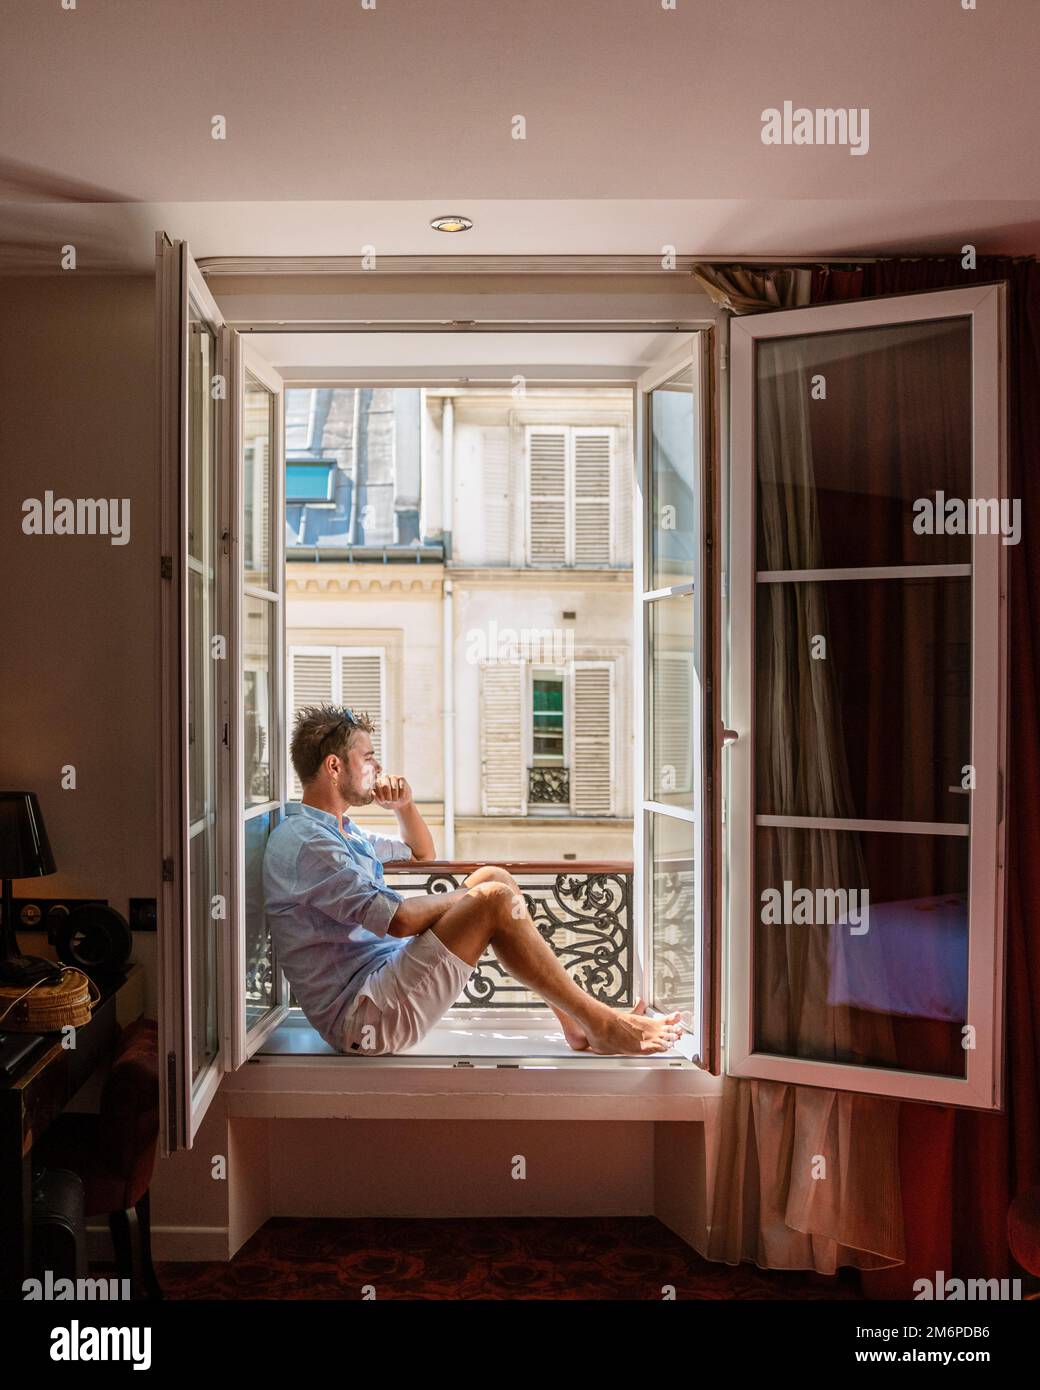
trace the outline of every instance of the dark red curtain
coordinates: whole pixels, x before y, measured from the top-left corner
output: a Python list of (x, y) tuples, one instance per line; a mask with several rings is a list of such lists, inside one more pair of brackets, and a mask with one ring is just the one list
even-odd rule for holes
[(1017, 1275), (1007, 1246), (1007, 1210), (1014, 1197), (1040, 1182), (1040, 832), (1040, 267), (1035, 258), (980, 257), (976, 270), (963, 270), (959, 257), (882, 261), (853, 270), (818, 269), (813, 272), (812, 303), (818, 303), (1006, 281), (1008, 286), (1008, 496), (1022, 500), (1022, 541), (1009, 549), (1009, 714), (1008, 789), (1005, 1113), (993, 1114), (906, 1103), (900, 1109), (900, 1149), (907, 1259), (901, 1267), (863, 1273), (864, 1291), (873, 1298), (913, 1298), (913, 1281), (943, 1272), (959, 1278), (1002, 1278)]

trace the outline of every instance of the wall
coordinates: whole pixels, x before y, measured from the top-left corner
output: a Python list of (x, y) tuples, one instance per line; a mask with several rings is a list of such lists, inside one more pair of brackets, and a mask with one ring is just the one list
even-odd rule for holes
[[(94, 277), (68, 271), (60, 277), (5, 278), (0, 284), (7, 326), (0, 345), (0, 591), (4, 596), (0, 633), (4, 677), (0, 685), (0, 788), (36, 791), (59, 871), (52, 878), (15, 884), (15, 894), (101, 896), (125, 914), (130, 896), (155, 897), (158, 889), (155, 823), (155, 621), (157, 584), (155, 432), (154, 293), (152, 277)], [(42, 497), (48, 488), (59, 498), (130, 498), (130, 540), (114, 546), (107, 535), (27, 535), (22, 532), (23, 500)], [(156, 1017), (154, 934), (136, 936), (134, 954), (148, 969), (147, 1015)], [(21, 935), (22, 951), (41, 951), (44, 936)], [(75, 789), (62, 790), (62, 767), (75, 767)]]

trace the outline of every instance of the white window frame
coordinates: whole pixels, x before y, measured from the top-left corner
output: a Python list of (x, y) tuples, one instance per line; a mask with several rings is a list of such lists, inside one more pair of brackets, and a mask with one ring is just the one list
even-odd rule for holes
[[(999, 534), (972, 537), (972, 631), (971, 738), (976, 780), (970, 811), (968, 1023), (975, 1028), (976, 1048), (967, 1050), (966, 1078), (775, 1056), (753, 1052), (752, 949), (754, 898), (754, 832), (756, 824), (797, 824), (804, 819), (754, 816), (754, 610), (757, 584), (778, 576), (756, 574), (754, 427), (754, 351), (759, 341), (818, 332), (832, 332), (968, 316), (972, 324), (973, 364), (972, 495), (980, 498), (1005, 496), (1005, 292), (1002, 284), (802, 308), (738, 318), (731, 325), (732, 401), (731, 510), (731, 662), (729, 674), (729, 723), (738, 736), (728, 749), (729, 827), (728, 969), (726, 1051), (729, 1074), (981, 1109), (1000, 1109), (1003, 1018), (1004, 924), (1003, 862), (1004, 824), (1003, 792), (1006, 737), (1006, 553)], [(784, 579), (892, 578), (963, 573), (963, 566), (930, 565), (785, 573)], [(912, 822), (811, 820), (807, 824), (820, 829), (964, 834), (963, 828)]]
[[(531, 503), (533, 494), (531, 471), (531, 433), (555, 432), (564, 434), (564, 501), (565, 531), (564, 568), (595, 569), (616, 568), (618, 563), (618, 531), (615, 500), (616, 451), (619, 445), (616, 425), (577, 424), (551, 420), (524, 422), (524, 565), (536, 569), (554, 569), (562, 566), (532, 559)], [(608, 559), (593, 565), (575, 563), (577, 501), (576, 492), (576, 440), (579, 435), (602, 435), (608, 439), (609, 450), (607, 507), (610, 527)]]
[[(231, 977), (241, 985), (235, 992), (225, 1041), (234, 1070), (255, 1053), (289, 1012), (284, 977), (275, 960), (273, 1005), (251, 1027), (247, 1027), (245, 992), (245, 904), (246, 900), (244, 827), (248, 821), (270, 813), (273, 818), (272, 831), (281, 819), (287, 791), (286, 710), (282, 696), (285, 688), (285, 547), (284, 386), (281, 377), (256, 351), (251, 343), (235, 334), (232, 353), (235, 409), (232, 413), (233, 454), (236, 464), (230, 482), (232, 524), (230, 528), (230, 652), (234, 654), (230, 675), (234, 736), (231, 741), (230, 796), (235, 834), (233, 845), (231, 919), (235, 926), (231, 938)], [(270, 762), (273, 794), (267, 802), (246, 806), (244, 788), (244, 662), (241, 655), (244, 635), (244, 597), (260, 598), (275, 608), (274, 648), (271, 654), (272, 697)], [(244, 461), (243, 414), (247, 377), (251, 377), (273, 397), (270, 470), (273, 483), (270, 505), (270, 589), (246, 583), (244, 577)]]
[[(697, 876), (693, 950), (698, 983), (694, 1021), (679, 1046), (686, 1056), (708, 1066), (716, 1017), (712, 1005), (713, 972), (708, 949), (715, 876), (713, 822), (717, 793), (708, 796), (704, 776), (713, 759), (704, 755), (713, 733), (707, 726), (698, 671), (708, 672), (711, 660), (709, 581), (710, 564), (703, 545), (705, 520), (698, 509), (694, 580), (661, 589), (651, 589), (650, 457), (653, 439), (650, 412), (653, 391), (683, 371), (689, 369), (694, 385), (694, 448), (702, 474), (710, 468), (710, 399), (708, 381), (708, 334), (703, 331), (691, 335), (639, 378), (634, 396), (636, 435), (633, 529), (634, 675), (633, 727), (636, 732), (634, 764), (634, 873), (633, 898), (642, 928), (636, 933), (637, 971), (640, 992), (653, 1004), (653, 966), (651, 824), (654, 813), (695, 825), (695, 872)], [(693, 804), (690, 810), (656, 802), (652, 794), (650, 606), (658, 600), (690, 594), (694, 618), (694, 678), (691, 682), (691, 721), (693, 728)]]

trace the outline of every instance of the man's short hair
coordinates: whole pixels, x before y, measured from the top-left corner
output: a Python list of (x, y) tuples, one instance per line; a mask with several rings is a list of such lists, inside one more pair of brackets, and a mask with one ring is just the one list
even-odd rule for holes
[(372, 734), (374, 726), (367, 714), (338, 706), (320, 705), (305, 707), (297, 711), (291, 743), (291, 760), (301, 784), (306, 785), (315, 777), (325, 758), (332, 754), (345, 757), (353, 733), (359, 730)]

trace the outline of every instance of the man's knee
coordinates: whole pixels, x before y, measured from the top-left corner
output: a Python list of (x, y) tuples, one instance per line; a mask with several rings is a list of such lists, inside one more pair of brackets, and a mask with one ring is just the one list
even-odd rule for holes
[(497, 882), (505, 885), (516, 891), (519, 887), (515, 879), (509, 872), (500, 866), (484, 865), (476, 870), (465, 879), (466, 884), (476, 886), (484, 883)]
[(469, 889), (470, 894), (485, 904), (492, 929), (497, 930), (520, 921), (527, 911), (522, 895), (506, 883), (496, 880), (487, 880)]

